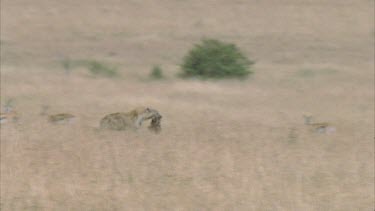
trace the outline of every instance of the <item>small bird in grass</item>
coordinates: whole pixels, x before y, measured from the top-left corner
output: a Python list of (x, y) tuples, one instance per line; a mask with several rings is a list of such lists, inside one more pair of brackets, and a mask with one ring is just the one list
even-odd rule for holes
[(17, 122), (18, 118), (18, 116), (17, 112), (12, 109), (13, 108), (7, 107), (3, 113), (0, 113), (0, 124), (3, 124), (9, 122)]
[(336, 128), (332, 126), (329, 122), (318, 122), (314, 123), (312, 122), (313, 116), (310, 114), (304, 114), (303, 117), (304, 117), (304, 121), (305, 125), (309, 126), (315, 132), (323, 134), (324, 133), (332, 133), (336, 131)]
[(76, 118), (74, 115), (67, 113), (61, 113), (49, 115), (47, 113), (48, 108), (49, 110), (49, 106), (44, 105), (43, 107), (42, 105), (42, 110), (40, 114), (40, 115), (44, 116), (48, 115), (48, 120), (50, 123), (59, 124), (67, 124), (72, 123), (74, 122)]
[(74, 115), (67, 113), (61, 113), (59, 114), (49, 115), (48, 120), (50, 121), (48, 122), (59, 124), (66, 124), (73, 123), (75, 121), (76, 117)]

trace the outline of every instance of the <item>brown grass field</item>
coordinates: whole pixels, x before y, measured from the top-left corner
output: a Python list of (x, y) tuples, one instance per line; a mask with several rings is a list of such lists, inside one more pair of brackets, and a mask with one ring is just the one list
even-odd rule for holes
[[(185, 210), (326, 211), (374, 211), (374, 192), (374, 0), (263, 0), (212, 0), (208, 1), (188, 0), (137, 1), (133, 0), (62, 1), (52, 0), (1, 0), (1, 106), (11, 98), (20, 120), (1, 125), (1, 210), (177, 210)], [(254, 73), (246, 80), (186, 80), (176, 77), (183, 57), (193, 45), (206, 37), (234, 43), (250, 58), (255, 60)], [(103, 131), (98, 129), (100, 118), (109, 113), (129, 110), (137, 106), (148, 106), (159, 110), (163, 116), (161, 134), (149, 133), (145, 124), (140, 131)], [(82, 66), (73, 67), (68, 72), (61, 64), (65, 61), (95, 60), (117, 66), (120, 74), (117, 78), (94, 77)], [(50, 105), (50, 113), (69, 112), (79, 117), (74, 124), (52, 125), (40, 113), (42, 105)], [(329, 121), (337, 131), (328, 135), (311, 132), (304, 123), (302, 115), (307, 112), (313, 114), (317, 121)], [(166, 78), (158, 81), (147, 78), (152, 66), (157, 64), (163, 68)]]

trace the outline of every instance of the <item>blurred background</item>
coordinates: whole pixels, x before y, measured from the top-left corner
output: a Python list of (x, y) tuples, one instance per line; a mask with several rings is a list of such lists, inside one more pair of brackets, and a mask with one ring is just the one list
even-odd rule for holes
[[(1, 112), (10, 106), (17, 114), (17, 121), (9, 121), (1, 125), (1, 210), (364, 210), (374, 210), (374, 0), (324, 0), (237, 0), (233, 1), (163, 0), (158, 1), (110, 0), (57, 1), (53, 0), (2, 0), (1, 5)], [(180, 77), (187, 54), (204, 39), (212, 39), (235, 45), (245, 57), (254, 62), (247, 77), (214, 79), (186, 78)], [(103, 131), (98, 128), (100, 119), (108, 113), (129, 111), (138, 106), (147, 106), (158, 110), (163, 116), (161, 133), (157, 135), (150, 133), (145, 125), (138, 131)], [(78, 117), (73, 124), (54, 125), (47, 122), (43, 111), (47, 106), (49, 114), (67, 112)], [(326, 122), (334, 131), (320, 133), (304, 123), (303, 114), (312, 115), (315, 123)]]

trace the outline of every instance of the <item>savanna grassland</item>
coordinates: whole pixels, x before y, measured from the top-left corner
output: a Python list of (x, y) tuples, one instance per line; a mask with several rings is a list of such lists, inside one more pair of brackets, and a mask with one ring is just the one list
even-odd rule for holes
[[(11, 98), (19, 117), (18, 121), (1, 125), (1, 210), (240, 210), (325, 210), (372, 211), (374, 207), (374, 0), (284, 0), (238, 0), (234, 1), (216, 0), (205, 1), (189, 0), (136, 1), (132, 0), (63, 1), (51, 0), (1, 0), (1, 106)], [(236, 44), (249, 58), (257, 62), (252, 68), (254, 72), (247, 80), (185, 80), (177, 77), (183, 57), (193, 45), (203, 38), (213, 38)], [(129, 110), (137, 106), (148, 106), (159, 110), (163, 117), (161, 134), (149, 133), (145, 124), (139, 131), (103, 131), (98, 129), (100, 118), (109, 113)], [(64, 65), (84, 60), (99, 61), (117, 68), (119, 75), (115, 77), (94, 76), (82, 65)], [(51, 125), (40, 113), (43, 105), (50, 105), (50, 113), (68, 112), (77, 116), (77, 122), (65, 125)], [(327, 121), (337, 129), (333, 134), (316, 134), (304, 126), (303, 113), (311, 113), (317, 121)], [(161, 80), (151, 80), (148, 75), (153, 65), (161, 65), (165, 78)]]

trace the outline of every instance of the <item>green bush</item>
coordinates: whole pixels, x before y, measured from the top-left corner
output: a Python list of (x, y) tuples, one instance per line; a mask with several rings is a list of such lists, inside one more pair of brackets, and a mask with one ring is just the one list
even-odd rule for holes
[(95, 61), (89, 61), (87, 62), (87, 66), (90, 72), (94, 75), (99, 75), (109, 77), (113, 77), (118, 75), (117, 69), (115, 67), (111, 67), (107, 65), (100, 62), (93, 60)]
[(160, 66), (159, 65), (155, 65), (151, 70), (150, 77), (154, 79), (161, 79), (165, 76), (163, 76), (163, 72)]
[(254, 64), (254, 62), (245, 57), (242, 53), (234, 44), (226, 43), (217, 40), (211, 39), (204, 39), (200, 44), (196, 44), (185, 57), (182, 66), (181, 64), (182, 71), (181, 76), (186, 77), (216, 78), (243, 78), (247, 76), (251, 73), (250, 66)]

